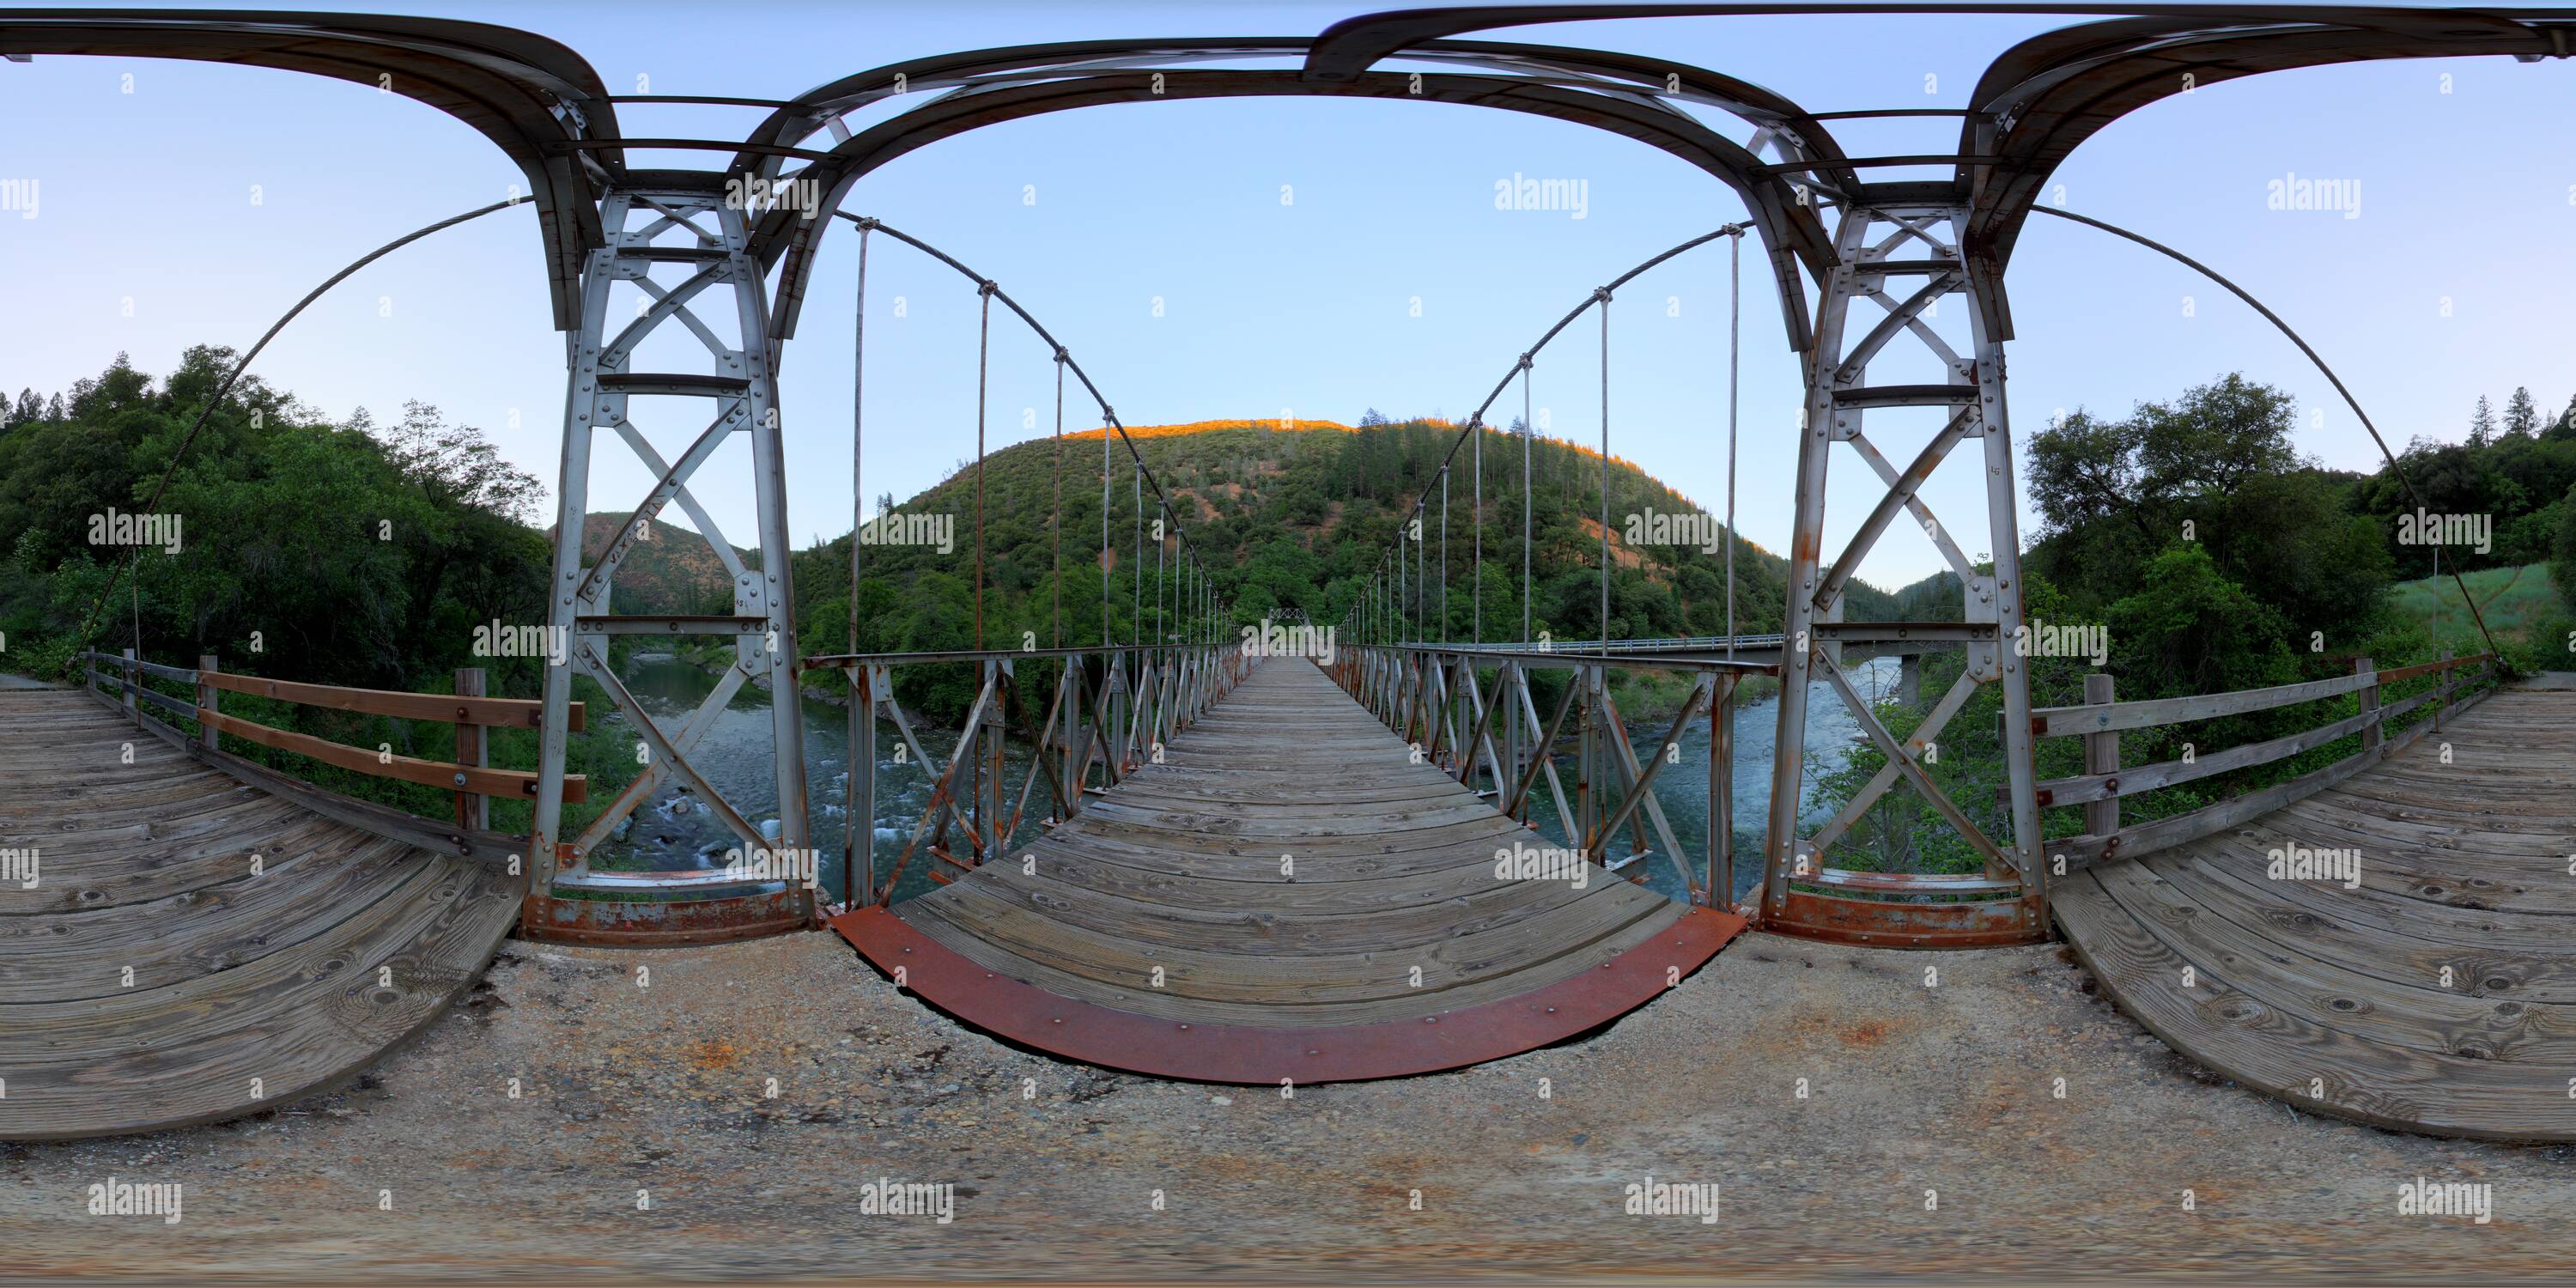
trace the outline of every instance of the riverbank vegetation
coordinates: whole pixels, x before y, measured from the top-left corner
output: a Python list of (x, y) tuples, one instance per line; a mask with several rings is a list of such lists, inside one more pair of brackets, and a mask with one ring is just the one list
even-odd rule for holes
[[(2299, 452), (2293, 401), (2284, 392), (2231, 375), (2112, 420), (2080, 410), (2028, 436), (2026, 485), (2041, 522), (2024, 560), (2028, 620), (2100, 629), (2120, 701), (2258, 688), (2350, 674), (2358, 656), (2385, 670), (2490, 648), (2447, 572), (2462, 569), (2505, 661), (2516, 670), (2570, 669), (2576, 617), (2564, 588), (2576, 547), (2576, 407), (2543, 425), (2520, 390), (2503, 425), (2473, 422), (2469, 441), (2445, 445), (2418, 438), (2399, 459), (2427, 503), (2420, 507), (2388, 469), (2365, 475), (2323, 470)], [(1882, 871), (1969, 872), (1983, 859), (1902, 783), (1854, 827), (1833, 863)], [(1928, 776), (1990, 836), (2007, 836), (1999, 688), (1984, 685), (1941, 734)], [(2124, 764), (2161, 762), (2314, 728), (2358, 711), (2358, 697), (2349, 695), (2257, 713), (2123, 734)], [(2124, 825), (2179, 814), (2324, 767), (2359, 750), (2358, 733), (2282, 760), (2122, 799)], [(2081, 704), (2091, 657), (2035, 656), (2026, 660), (2034, 707)], [(1810, 803), (1838, 808), (1887, 763), (1874, 748), (1861, 748), (1841, 767), (1810, 776)], [(2441, 528), (2491, 534), (2485, 546), (2441, 546), (2444, 578), (2397, 583), (2401, 573), (2429, 574), (2434, 548), (2415, 539), (2430, 515), (2468, 520)], [(2050, 738), (2036, 748), (2041, 779), (2082, 773), (2080, 739)], [(1965, 664), (1958, 653), (1927, 657), (1922, 691), (1927, 702), (1947, 689)], [(1899, 738), (1912, 735), (1922, 709), (1888, 702), (1877, 711)], [(2080, 808), (2043, 811), (2050, 837), (2082, 833)], [(2436, 685), (2430, 676), (2384, 689), (2389, 702)], [(2556, 583), (2529, 562), (2551, 551), (2558, 558)], [(2431, 718), (2421, 707), (2391, 728)]]
[[(978, 537), (983, 550), (983, 642), (993, 648), (1155, 639), (1180, 629), (1171, 587), (1183, 533), (1229, 603), (1224, 632), (1270, 619), (1335, 624), (1357, 600), (1418, 495), (1434, 498), (1409, 553), (1447, 570), (1417, 607), (1416, 638), (1456, 639), (1554, 638), (1716, 635), (1727, 629), (1726, 548), (1734, 542), (1733, 626), (1744, 634), (1778, 630), (1786, 597), (1784, 561), (1717, 528), (1629, 526), (1629, 516), (1700, 517), (1713, 508), (1616, 459), (1609, 461), (1611, 600), (1606, 622), (1598, 603), (1602, 457), (1572, 442), (1514, 433), (1481, 432), (1483, 551), (1476, 551), (1477, 450), (1459, 450), (1443, 519), (1437, 475), (1458, 427), (1368, 414), (1359, 423), (1230, 421), (1129, 431), (1180, 516), (1158, 580), (1149, 491), (1141, 559), (1135, 487), (1124, 444), (1109, 444), (1104, 557), (1102, 431), (1015, 444), (985, 460), (980, 533), (971, 461), (919, 495), (871, 509), (934, 518), (928, 542), (865, 545), (851, 640), (850, 536), (817, 541), (792, 556), (805, 654), (973, 648)], [(235, 355), (201, 346), (160, 382), (123, 360), (49, 397), (25, 390), (0, 413), (0, 668), (63, 677), (78, 647), (120, 648), (139, 634), (147, 659), (181, 665), (212, 652), (231, 670), (329, 684), (445, 693), (458, 666), (485, 667), (494, 695), (535, 697), (541, 660), (475, 655), (476, 626), (541, 624), (550, 556), (539, 480), (503, 460), (481, 433), (414, 402), (394, 421), (332, 420), (251, 376), (216, 407), (183, 457), (180, 442)], [(2256, 687), (2347, 670), (2355, 653), (2391, 666), (2485, 646), (2465, 612), (2440, 607), (2443, 585), (2395, 588), (2429, 573), (2433, 550), (2403, 535), (2416, 509), (2393, 475), (2328, 472), (2300, 456), (2288, 396), (2234, 375), (2114, 419), (2081, 410), (2028, 436), (2027, 489), (2041, 519), (2025, 561), (2031, 619), (2108, 629), (2108, 667), (2124, 699)], [(2486, 518), (2486, 549), (2443, 547), (2518, 667), (2566, 667), (2576, 550), (2576, 409), (2544, 419), (2520, 393), (2454, 443), (2416, 439), (2402, 458), (2430, 513)], [(621, 611), (729, 612), (730, 588), (698, 535), (658, 520), (616, 588)], [(1936, 775), (1971, 814), (1992, 823), (2002, 763), (1991, 687), (1945, 733)], [(340, 741), (434, 759), (450, 754), (449, 729), (241, 701), (244, 715)], [(575, 740), (574, 764), (603, 800), (634, 773), (632, 747), (596, 686), (577, 681), (594, 733)], [(1854, 837), (1892, 866), (1947, 870), (1966, 862), (1922, 809)], [(1852, 619), (1956, 619), (1962, 587), (1947, 573), (1892, 593), (1855, 582), (1846, 612)], [(124, 549), (92, 543), (93, 519), (143, 510), (156, 494), (182, 536), (117, 575)], [(437, 815), (443, 794), (361, 778), (245, 744), (233, 748), (338, 789)], [(967, 667), (901, 669), (897, 698), (935, 721), (955, 721), (974, 693)], [(2311, 757), (2129, 802), (2141, 819), (2303, 768)], [(1621, 678), (1621, 708), (1641, 724), (1668, 715), (1685, 685), (1640, 673)], [(2033, 658), (2034, 702), (2077, 702), (2090, 659)], [(2296, 708), (2192, 734), (2214, 747), (2332, 718)], [(1812, 786), (1845, 796), (1879, 766), (1867, 749)], [(533, 766), (533, 738), (503, 731), (495, 763)], [(1946, 689), (1963, 660), (1938, 653), (1927, 661), (1926, 698)], [(2071, 773), (2072, 744), (2043, 747), (2042, 774)], [(601, 513), (585, 526), (593, 550), (630, 517)], [(524, 804), (500, 803), (495, 824), (524, 827)], [(1519, 562), (1526, 532), (1531, 566), (1526, 604)], [(1918, 714), (1888, 709), (1901, 735)]]

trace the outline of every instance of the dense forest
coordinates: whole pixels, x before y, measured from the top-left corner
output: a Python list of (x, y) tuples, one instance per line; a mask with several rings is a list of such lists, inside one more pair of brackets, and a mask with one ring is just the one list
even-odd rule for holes
[[(233, 389), (182, 456), (180, 442), (236, 355), (200, 346), (159, 382), (124, 360), (50, 397), (23, 391), (0, 416), (0, 670), (63, 676), (77, 647), (117, 648), (139, 635), (148, 659), (179, 663), (218, 653), (229, 670), (364, 687), (443, 692), (456, 666), (486, 666), (496, 694), (533, 696), (537, 662), (471, 655), (476, 625), (539, 623), (548, 557), (540, 481), (503, 460), (481, 433), (414, 401), (394, 423), (329, 419), (252, 376)], [(2329, 472), (2299, 453), (2290, 398), (2233, 374), (2114, 419), (2081, 410), (2027, 436), (2025, 486), (2040, 519), (2025, 560), (2030, 617), (2108, 627), (2109, 667), (2124, 699), (2252, 687), (2332, 672), (2363, 653), (2389, 666), (2486, 644), (2465, 618), (2420, 619), (2392, 607), (2391, 586), (2430, 572), (2435, 548), (2411, 538), (2418, 507), (2394, 474)], [(1447, 573), (1424, 634), (1459, 639), (1486, 638), (1516, 636), (1522, 615), (1557, 639), (1718, 634), (1726, 623), (1724, 547), (1629, 541), (1626, 515), (1708, 510), (1622, 460), (1610, 462), (1611, 620), (1598, 620), (1601, 456), (1546, 437), (1529, 442), (1533, 578), (1522, 600), (1522, 440), (1502, 428), (1482, 432), (1483, 562), (1475, 560), (1474, 453), (1462, 447), (1448, 490), (1445, 559), (1437, 476), (1458, 427), (1368, 414), (1355, 425), (1229, 421), (1128, 431), (1179, 515), (1178, 533), (1210, 568), (1234, 627), (1278, 615), (1339, 622), (1424, 490), (1434, 494), (1419, 548)], [(950, 516), (946, 542), (864, 546), (857, 650), (964, 649), (974, 644), (976, 544), (983, 543), (983, 640), (994, 647), (1092, 643), (1111, 640), (1151, 639), (1178, 627), (1150, 535), (1137, 558), (1135, 485), (1124, 444), (1110, 443), (1107, 559), (1102, 559), (1102, 432), (1009, 446), (984, 461), (981, 533), (970, 461), (918, 496), (875, 504), (899, 516)], [(2576, 406), (2549, 418), (2519, 389), (2498, 417), (2482, 399), (2461, 437), (2417, 436), (2402, 459), (2430, 514), (2482, 518), (2485, 540), (2441, 547), (2442, 569), (2537, 583), (2550, 562), (2560, 587), (2489, 623), (2515, 666), (2564, 668), (2576, 628)], [(624, 611), (729, 611), (726, 586), (696, 534), (660, 522), (616, 590)], [(818, 538), (793, 557), (802, 649), (815, 654), (848, 648), (850, 541)], [(1953, 724), (1940, 766), (1955, 799), (1988, 817), (2000, 771), (1990, 685)], [(325, 713), (251, 708), (252, 717), (435, 758), (447, 733)], [(1746, 633), (1777, 629), (1786, 595), (1780, 558), (1737, 539), (1735, 624)], [(122, 549), (96, 539), (100, 516), (141, 512), (156, 496), (184, 533), (109, 590)], [(1877, 620), (1957, 617), (1961, 590), (1948, 574), (1890, 593), (1855, 582), (1846, 615)], [(1902, 801), (1854, 838), (1897, 866), (1954, 866), (1967, 860), (1904, 817)], [(2089, 660), (2035, 659), (2035, 702), (2075, 702)], [(899, 695), (937, 719), (964, 701), (951, 683), (926, 675)], [(583, 739), (579, 767), (612, 785), (625, 775), (604, 739)], [(1877, 768), (1867, 751), (1815, 787), (1828, 796)], [(1939, 693), (1961, 664), (1936, 654), (1924, 691)], [(586, 525), (593, 550), (627, 517), (600, 513)], [(2219, 736), (2269, 736), (2256, 718)], [(2188, 790), (2215, 794), (2244, 784), (2215, 778)], [(503, 739), (497, 764), (526, 751)]]

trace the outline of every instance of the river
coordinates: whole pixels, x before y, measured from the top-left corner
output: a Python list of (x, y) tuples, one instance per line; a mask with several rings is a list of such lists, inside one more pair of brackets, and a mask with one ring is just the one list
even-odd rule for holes
[[(661, 870), (720, 867), (736, 841), (686, 790), (667, 786), (635, 813), (623, 836), (598, 848), (593, 860), (604, 869)], [(746, 685), (699, 743), (689, 762), (756, 824), (774, 828), (778, 806), (771, 764), (769, 705), (767, 693)], [(838, 901), (848, 785), (845, 709), (805, 698), (804, 713), (811, 843), (823, 853), (824, 883)], [(1767, 814), (1777, 719), (1776, 696), (1740, 706), (1735, 715), (1734, 806), (1737, 894), (1758, 878), (1759, 842)], [(873, 842), (879, 872), (891, 870), (928, 801), (932, 779), (916, 762), (893, 760), (895, 735), (880, 726)], [(1654, 790), (1690, 865), (1697, 870), (1705, 859), (1707, 723), (1700, 718), (1681, 736), (1681, 760), (1658, 777)], [(641, 704), (666, 728), (676, 727), (713, 689), (716, 678), (684, 662), (633, 663), (624, 679)], [(1860, 728), (1828, 684), (1811, 685), (1807, 746), (1830, 769), (1851, 753)], [(1891, 692), (1898, 678), (1898, 661), (1882, 657), (1852, 668), (1846, 674), (1864, 695)], [(1646, 858), (1651, 889), (1679, 898), (1685, 890), (1667, 855)], [(1008, 799), (1014, 800), (1030, 769), (1027, 749), (1014, 737), (1005, 752)], [(927, 848), (916, 851), (898, 888), (898, 900), (931, 888)], [(1040, 782), (1014, 843), (1033, 838), (1046, 811), (1047, 788)], [(955, 749), (955, 731), (917, 730), (926, 749), (944, 761)], [(1649, 744), (1669, 726), (1669, 720), (1629, 721), (1631, 743)], [(1550, 837), (1563, 834), (1543, 789), (1532, 816)]]

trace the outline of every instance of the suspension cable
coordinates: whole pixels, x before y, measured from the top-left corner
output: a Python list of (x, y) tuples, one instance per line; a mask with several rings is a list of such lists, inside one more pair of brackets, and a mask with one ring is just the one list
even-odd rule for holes
[(1143, 527), (1142, 484), (1142, 463), (1140, 457), (1133, 465), (1131, 481), (1131, 508), (1133, 519), (1133, 556), (1135, 565), (1131, 570), (1131, 645), (1141, 644), (1142, 625), (1141, 610), (1141, 556)]
[[(2161, 253), (2197, 271), (2247, 303), (2299, 348), (2328, 380), (2352, 410), (2381, 451), (2389, 467), (2420, 511), (2430, 508), (2356, 398), (2323, 359), (2297, 332), (2265, 305), (2225, 276), (2179, 251), (2137, 233), (2094, 218), (2043, 205), (2033, 205), (2031, 209), (2099, 229)], [(2476, 603), (2454, 563), (2452, 576), (2491, 653), (2503, 656)]]
[[(940, 248), (877, 219), (835, 209), (833, 216), (897, 239), (944, 264), (980, 286), (991, 283), (994, 297), (1018, 316), (1042, 342), (1062, 356), (1063, 363), (1098, 407), (1104, 423), (1104, 439), (1114, 436), (1126, 448), (1147, 482), (1153, 482), (1157, 499), (1168, 505), (1169, 499), (1159, 478), (1143, 465), (1140, 449), (1090, 376), (1045, 327), (1008, 292)], [(1103, 645), (1111, 644), (1106, 607), (1110, 541), (1106, 534), (1110, 491), (1107, 477), (1111, 445), (1104, 440)], [(1176, 534), (1184, 549), (1196, 550), (1185, 532)]]
[[(859, 637), (862, 559), (862, 530), (866, 522), (866, 496), (863, 473), (863, 417), (865, 304), (868, 257), (873, 221), (861, 222), (854, 310), (852, 425), (853, 429), (853, 531), (851, 539), (850, 589), (847, 607), (847, 651), (854, 655), (860, 652)], [(861, 821), (858, 808), (844, 808), (844, 901), (856, 907), (863, 889), (858, 880), (858, 828), (870, 827), (865, 890), (872, 898), (875, 889), (873, 823)], [(859, 720), (874, 722), (876, 697), (864, 672), (853, 671), (849, 676), (854, 689), (863, 690), (850, 701), (849, 749), (854, 753), (859, 745)], [(857, 767), (851, 765), (844, 805), (857, 782)]]
[[(1489, 392), (1461, 428), (1438, 466), (1448, 468), (1497, 399), (1507, 390), (1515, 373), (1522, 378), (1524, 390), (1524, 425), (1528, 433), (1535, 433), (1530, 421), (1528, 376), (1534, 357), (1587, 310), (1605, 301), (1608, 295), (1644, 273), (1685, 252), (1723, 237), (1739, 239), (1753, 226), (1748, 222), (1726, 224), (1708, 233), (1682, 242), (1641, 262), (1599, 288), (1550, 327)], [(1530, 577), (1528, 518), (1530, 512), (1528, 479), (1529, 443), (1524, 437), (1524, 641), (1529, 634), (1527, 605)], [(1426, 514), (1428, 498), (1426, 490), (1399, 524), (1397, 543), (1403, 542), (1410, 521)]]
[(989, 279), (980, 285), (981, 311), (979, 323), (979, 358), (977, 400), (977, 452), (975, 476), (976, 537), (975, 541), (974, 630), (975, 648), (980, 652), (984, 647), (983, 613), (985, 574), (985, 474), (990, 306), (996, 286)]
[(1610, 568), (1609, 533), (1609, 501), (1611, 474), (1609, 446), (1610, 342), (1610, 288), (1605, 286), (1596, 291), (1595, 298), (1599, 303), (1601, 354), (1600, 378), (1601, 390), (1601, 485), (1599, 591), (1599, 652), (1606, 657), (1609, 641), (1609, 590)]
[(1062, 649), (1062, 607), (1061, 594), (1063, 570), (1062, 555), (1063, 473), (1063, 402), (1065, 350), (1058, 346), (1054, 359), (1056, 370), (1055, 419), (1053, 435), (1054, 475), (1054, 503), (1050, 526), (1052, 542), (1052, 611), (1053, 627), (1051, 647)]
[(1730, 351), (1728, 390), (1728, 423), (1726, 605), (1727, 656), (1731, 661), (1735, 654), (1737, 632), (1735, 590), (1736, 564), (1736, 508), (1740, 335), (1740, 269), (1742, 240), (1739, 236), (1732, 242), (1730, 264)]
[[(156, 513), (173, 476), (216, 407), (223, 402), (253, 360), (302, 311), (337, 284), (387, 254), (431, 234), (513, 206), (530, 203), (534, 197), (517, 196), (438, 221), (382, 245), (331, 275), (280, 316), (238, 361), (201, 406), (197, 416), (172, 453), (142, 513)], [(74, 634), (75, 639), (85, 641), (100, 609), (104, 607), (120, 579), (132, 570), (138, 583), (134, 590), (137, 659), (142, 656), (139, 638), (139, 562), (143, 546), (135, 546), (126, 563), (113, 570)], [(567, 336), (568, 356), (572, 338)]]
[(1111, 631), (1111, 570), (1114, 565), (1111, 530), (1112, 484), (1112, 463), (1110, 435), (1104, 430), (1101, 506), (1102, 542), (1100, 565), (1101, 573), (1101, 646), (1105, 649), (1115, 646)]

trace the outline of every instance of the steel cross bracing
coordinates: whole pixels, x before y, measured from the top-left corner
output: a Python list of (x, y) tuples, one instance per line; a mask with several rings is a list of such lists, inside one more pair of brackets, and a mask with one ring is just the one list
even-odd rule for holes
[[(784, 100), (726, 100), (774, 110), (746, 139), (628, 137), (617, 119), (619, 102), (717, 101), (613, 95), (580, 55), (544, 37), (482, 23), (345, 14), (108, 10), (0, 10), (0, 54), (186, 58), (299, 70), (407, 95), (474, 127), (518, 165), (537, 210), (557, 326), (569, 334), (561, 524), (549, 615), (591, 667), (614, 632), (734, 634), (738, 657), (727, 684), (766, 675), (775, 695), (782, 847), (805, 845), (775, 380), (778, 342), (793, 334), (825, 226), (857, 180), (904, 153), (985, 126), (1083, 106), (1243, 96), (1335, 96), (1482, 106), (1590, 125), (1660, 149), (1713, 176), (1742, 199), (1775, 280), (1788, 344), (1808, 365), (1789, 629), (1799, 680), (1875, 624), (1838, 624), (1843, 579), (1899, 513), (1926, 522), (1914, 484), (1964, 439), (1984, 439), (1991, 571), (1970, 576), (1971, 684), (2005, 686), (2011, 837), (1964, 830), (1989, 859), (1988, 893), (2020, 899), (1913, 906), (1908, 924), (1838, 931), (1865, 942), (1930, 942), (1919, 915), (1942, 908), (1975, 913), (1940, 931), (1952, 943), (2034, 933), (2048, 874), (2039, 870), (2024, 677), (1996, 645), (2020, 618), (2009, 438), (2002, 420), (2002, 344), (2012, 333), (2001, 277), (2035, 200), (2060, 163), (2111, 122), (2156, 101), (2240, 76), (2378, 59), (2509, 55), (2525, 62), (2576, 55), (2576, 10), (2176, 4), (1931, 4), (1908, 12), (2086, 14), (2105, 19), (2036, 34), (1998, 55), (1959, 108), (1817, 113), (1749, 81), (1647, 55), (1453, 37), (1538, 24), (1785, 12), (1777, 4), (1683, 3), (1465, 6), (1359, 15), (1314, 36), (1094, 40), (933, 55), (857, 73)], [(685, 487), (716, 439), (752, 433), (763, 574), (737, 571), (735, 615), (680, 623), (616, 618), (605, 611), (615, 561), (585, 577), (579, 545), (591, 438), (611, 427), (666, 481), (639, 511), (696, 504)], [(677, 317), (718, 356), (715, 374), (640, 383), (609, 339), (608, 285), (647, 281), (660, 263), (680, 264), (681, 281), (654, 286), (634, 340)], [(1794, 812), (1805, 687), (1786, 684), (1782, 738), (1762, 911), (1776, 928), (1805, 926), (1795, 878), (1840, 831), (1797, 837)], [(587, 882), (584, 838), (560, 838), (568, 674), (550, 669), (533, 869)], [(1827, 565), (1819, 548), (1827, 459), (1845, 442), (1888, 486), (1852, 549)], [(1928, 113), (1960, 118), (1955, 151), (1903, 156), (1849, 156), (1828, 121)], [(665, 463), (624, 418), (635, 394), (708, 398), (716, 411), (698, 446)], [(1860, 430), (1867, 411), (1909, 407), (1946, 412), (1915, 468), (1898, 473)], [(1374, 582), (1370, 633), (1400, 640), (1429, 605), (1420, 550)], [(1952, 364), (1943, 382), (1920, 386), (1865, 383), (1870, 360), (1901, 333)], [(674, 734), (642, 721), (656, 779), (696, 777), (685, 756), (704, 724), (695, 718)], [(1973, 319), (1968, 355), (1950, 354), (1924, 324), (1932, 300), (1964, 291)], [(802, 198), (754, 211), (718, 209), (726, 182), (792, 181)], [(730, 348), (684, 306), (719, 283), (735, 294), (739, 330)], [(633, 169), (630, 155), (650, 149), (726, 157), (705, 171)], [(1920, 765), (1863, 711), (1864, 726), (1893, 758), (1891, 777), (1921, 784)], [(1895, 312), (1854, 341), (1845, 331), (1855, 298)], [(698, 240), (656, 259), (630, 221)], [(1795, 5), (1800, 13), (1886, 14), (1880, 3)], [(1926, 530), (1955, 569), (1973, 571), (1937, 523)], [(729, 802), (709, 798), (748, 844), (758, 833)], [(1929, 165), (1943, 178), (1873, 181), (1873, 175)], [(1974, 690), (1961, 688), (1934, 707), (1936, 730)], [(1752, 130), (1702, 120), (1685, 108), (1713, 108)], [(1898, 906), (1847, 900), (1840, 917)]]
[[(1824, 877), (1823, 856), (1870, 804), (1903, 780), (1985, 857), (1988, 878), (2027, 893), (2018, 916), (2033, 933), (2043, 924), (2046, 873), (2037, 856), (2040, 837), (2031, 755), (2027, 674), (2002, 641), (2013, 638), (2022, 618), (2012, 447), (2005, 408), (2003, 347), (1982, 321), (2001, 282), (1980, 277), (1960, 254), (1965, 206), (1842, 203), (1835, 238), (1836, 263), (1823, 278), (1800, 429), (1781, 692), (1761, 898), (1766, 918), (1788, 918), (1792, 884)], [(1902, 515), (1932, 543), (1964, 584), (1968, 621), (1950, 624), (1965, 635), (1967, 666), (1911, 736), (1900, 742), (1841, 674), (1842, 599), (1852, 573)], [(1942, 793), (1923, 767), (1925, 752), (1980, 684), (2001, 684), (2010, 798), (2009, 836), (1991, 837)], [(1801, 835), (1802, 774), (1810, 678), (1827, 679), (1887, 763), (1838, 815), (1813, 834)], [(1981, 445), (1989, 567), (1973, 564), (1918, 492), (1950, 452), (1973, 438)], [(1885, 486), (1845, 549), (1828, 564), (1822, 553), (1828, 472), (1838, 444), (1846, 446)], [(1866, 432), (1873, 409), (1883, 418), (1928, 419), (1929, 439), (1904, 470), (1891, 463)], [(1869, 373), (1901, 339), (1929, 354), (1946, 376), (1939, 384), (1872, 382)], [(1970, 352), (1962, 354), (1930, 324), (1941, 298), (1969, 295)], [(1852, 310), (1863, 301), (1876, 306), (1876, 318)]]
[[(777, 345), (770, 332), (763, 276), (748, 249), (748, 216), (712, 188), (613, 189), (599, 204), (606, 244), (590, 252), (582, 270), (581, 316), (567, 343), (569, 369), (549, 624), (569, 646), (570, 665), (545, 668), (543, 753), (532, 835), (531, 925), (543, 923), (557, 889), (618, 886), (618, 879), (590, 871), (590, 849), (673, 776), (689, 786), (719, 823), (741, 840), (745, 852), (808, 853), (805, 767), (797, 678), (781, 426), (776, 383)], [(734, 612), (727, 617), (615, 615), (610, 606), (614, 575), (637, 541), (651, 539), (649, 521), (674, 502), (685, 511), (732, 579)], [(565, 709), (575, 671), (598, 682), (644, 742), (645, 769), (576, 839), (562, 840)], [(735, 640), (735, 661), (703, 703), (674, 731), (658, 724), (617, 677), (607, 658), (611, 639), (619, 634), (714, 635)], [(765, 837), (746, 807), (730, 799), (691, 763), (691, 753), (746, 681), (765, 680), (770, 696), (778, 836)], [(593, 447), (602, 433), (615, 434), (658, 479), (593, 567), (582, 565)], [(759, 567), (747, 568), (688, 483), (738, 433), (749, 437)], [(677, 460), (665, 460), (630, 415), (640, 397), (659, 410), (702, 399), (714, 413)], [(638, 371), (634, 365), (647, 339), (675, 323), (707, 351), (704, 371)], [(731, 303), (733, 318), (713, 325), (693, 306), (702, 297)], [(791, 891), (798, 918), (811, 918), (811, 890)], [(716, 868), (706, 883), (741, 885)]]

